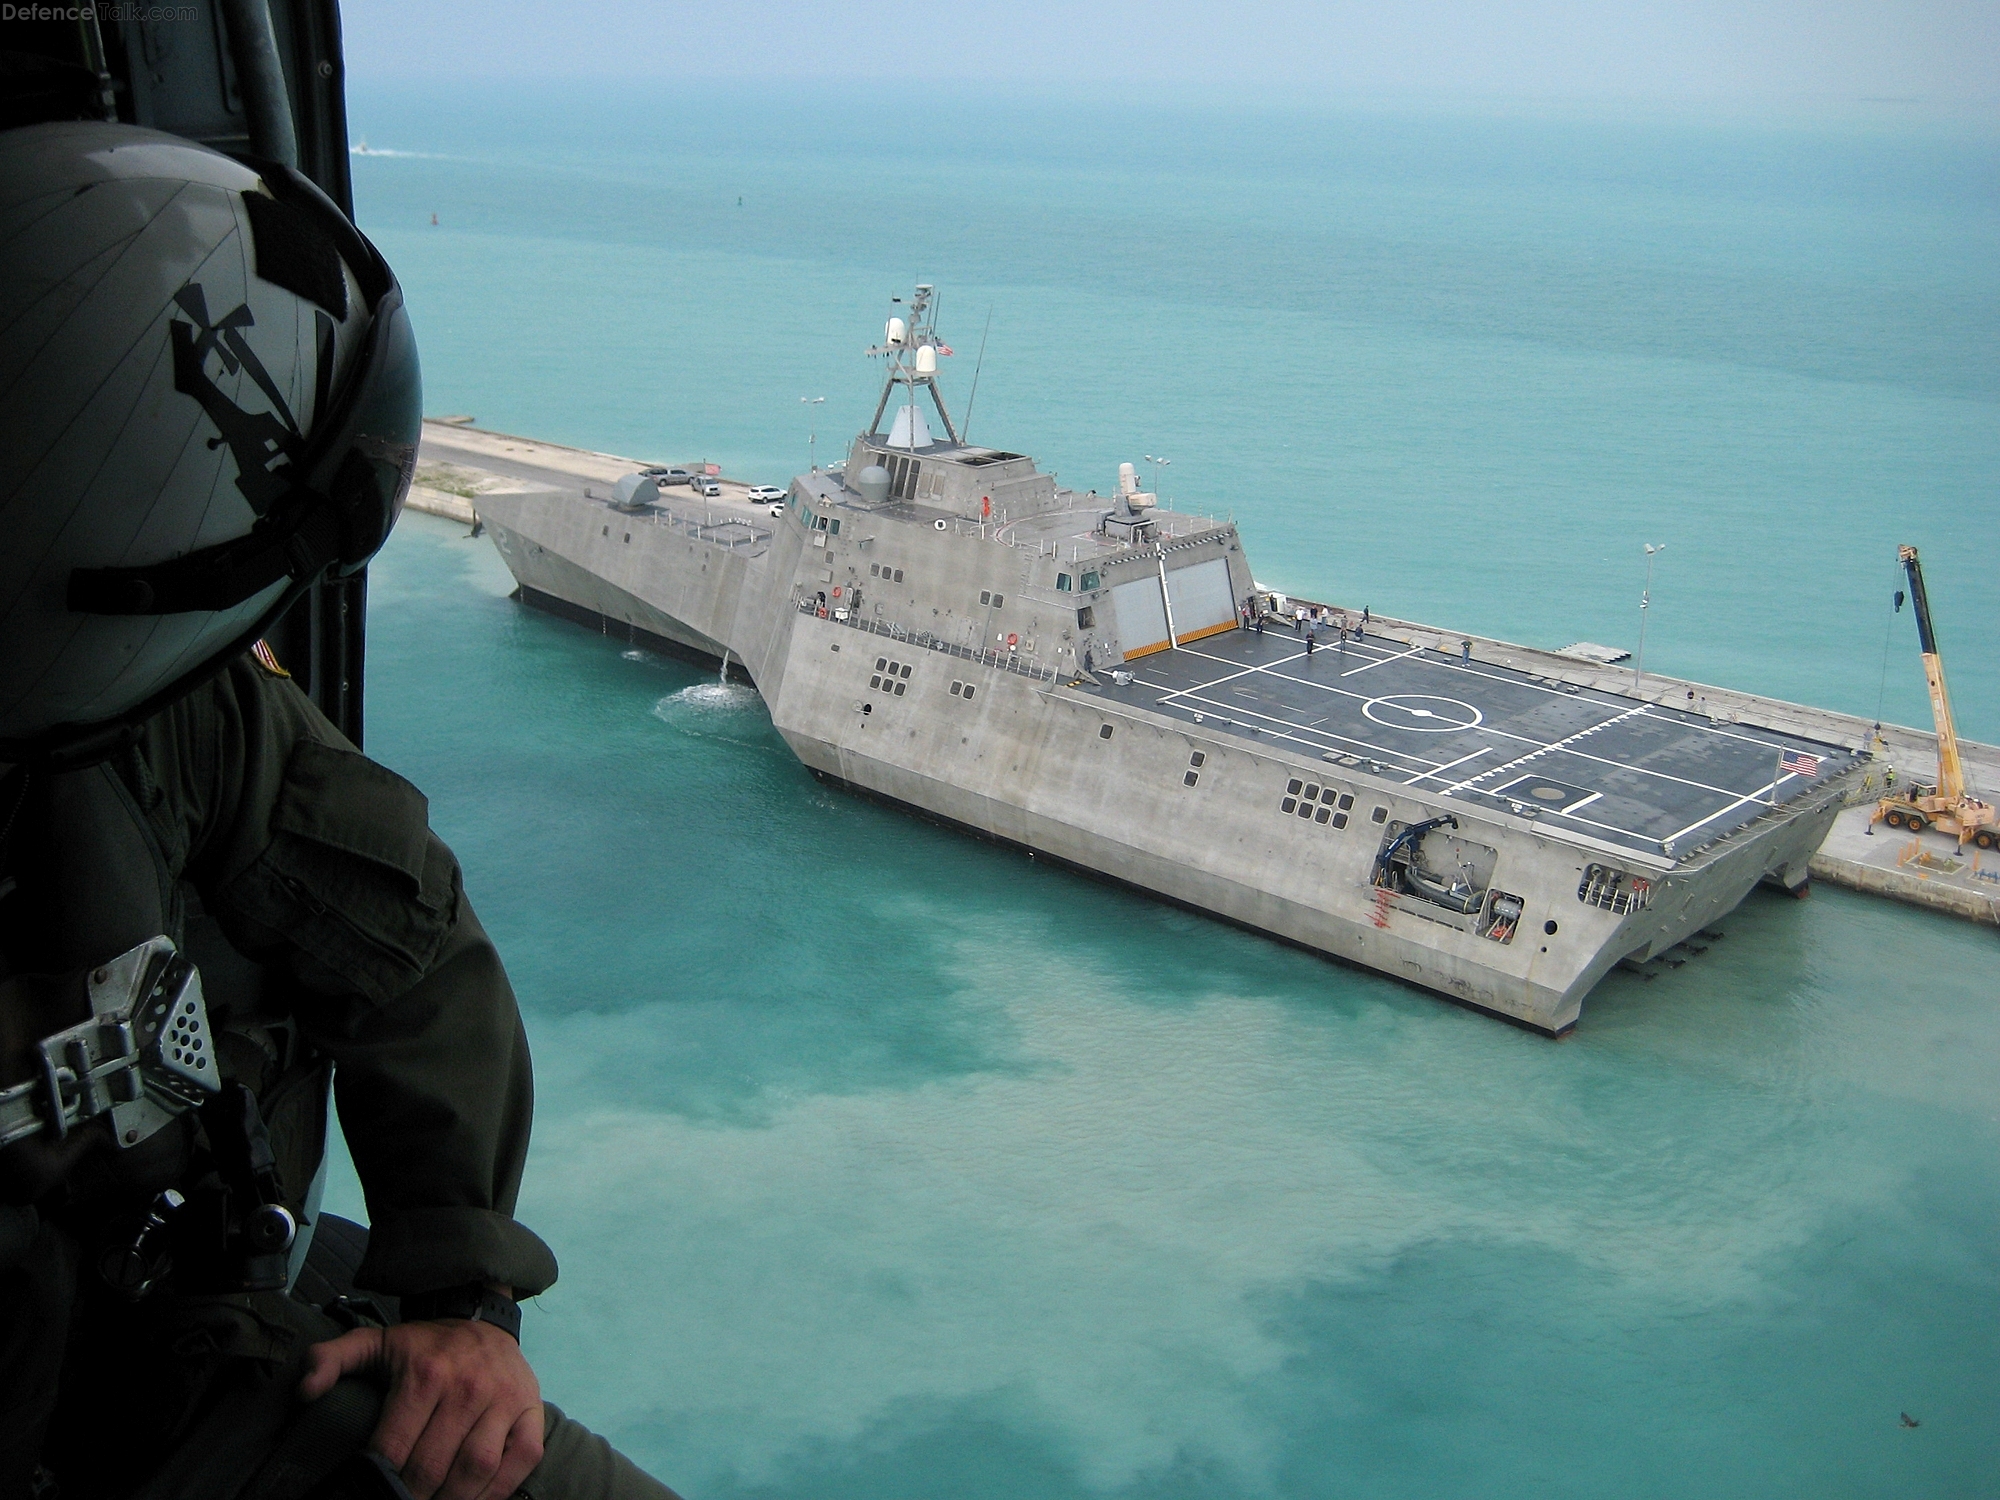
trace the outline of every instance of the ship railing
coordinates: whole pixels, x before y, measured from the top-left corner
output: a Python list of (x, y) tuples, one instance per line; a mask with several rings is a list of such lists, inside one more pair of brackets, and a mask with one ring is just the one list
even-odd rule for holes
[(718, 517), (707, 511), (699, 517), (663, 506), (652, 511), (647, 520), (654, 525), (680, 530), (692, 538), (734, 551), (743, 550), (754, 552), (770, 543), (775, 530), (758, 525), (748, 518), (725, 515)]
[[(1125, 544), (1115, 542), (1098, 532), (1080, 538), (1022, 538), (1012, 535), (1014, 528), (1036, 519), (1035, 515), (1012, 521), (1004, 513), (988, 522), (946, 518), (946, 529), (957, 536), (995, 542), (1020, 550), (1033, 551), (1038, 558), (1046, 556), (1060, 562), (1065, 560), (1064, 540), (1068, 540), (1067, 561), (1074, 565), (1097, 555), (1125, 550)], [(1209, 532), (1233, 526), (1233, 517), (1196, 516), (1177, 513), (1153, 523), (1154, 530), (1146, 545), (1163, 545), (1168, 552), (1201, 541)]]
[[(824, 614), (829, 622), (865, 633), (883, 636), (916, 649), (935, 651), (1019, 675), (1038, 682), (1053, 682), (1058, 675), (1055, 669), (1022, 659), (1017, 651), (974, 647), (951, 641), (928, 631), (911, 631), (893, 621), (856, 618), (850, 613), (841, 619), (842, 610), (834, 609)], [(820, 609), (815, 596), (800, 596), (796, 602), (799, 613), (818, 616)]]

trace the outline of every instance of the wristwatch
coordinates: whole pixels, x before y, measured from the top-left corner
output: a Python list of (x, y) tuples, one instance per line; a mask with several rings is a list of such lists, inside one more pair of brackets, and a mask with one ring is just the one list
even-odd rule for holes
[(522, 1317), (519, 1303), (484, 1284), (470, 1284), (465, 1286), (406, 1296), (401, 1299), (401, 1316), (403, 1321), (455, 1319), (489, 1323), (519, 1342)]

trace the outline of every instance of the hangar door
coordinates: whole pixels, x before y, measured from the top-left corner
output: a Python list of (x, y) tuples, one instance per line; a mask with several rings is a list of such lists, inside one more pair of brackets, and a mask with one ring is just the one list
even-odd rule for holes
[(1235, 628), (1239, 622), (1226, 559), (1216, 558), (1190, 567), (1169, 571), (1167, 575), (1168, 597), (1171, 603), (1173, 633), (1177, 642), (1183, 643)]
[(1171, 644), (1159, 579), (1150, 575), (1113, 586), (1111, 592), (1117, 628), (1126, 660), (1168, 648)]

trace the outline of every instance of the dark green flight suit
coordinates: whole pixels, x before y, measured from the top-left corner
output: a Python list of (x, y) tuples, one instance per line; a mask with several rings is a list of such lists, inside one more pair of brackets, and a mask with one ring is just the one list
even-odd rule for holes
[[(526, 1038), (502, 963), (464, 896), (457, 861), (429, 828), (424, 795), (350, 746), (283, 674), (248, 656), (145, 724), (132, 747), (102, 764), (58, 774), (15, 772), (0, 796), (0, 978), (86, 969), (164, 932), (200, 967), (222, 1073), (256, 1093), (295, 1213), (323, 1157), (327, 1070), (372, 1221), (357, 1284), (397, 1297), (492, 1281), (530, 1297), (556, 1280), (556, 1260), (540, 1239), (512, 1218), (531, 1129), (532, 1079)], [(196, 1136), (190, 1115), (133, 1150), (95, 1149), (55, 1185), (0, 1164), (0, 1268), (0, 1328), (0, 1487), (43, 1430), (50, 1467), (76, 1469), (69, 1491), (117, 1490), (136, 1475), (130, 1467), (98, 1473), (69, 1424), (71, 1408), (95, 1407), (77, 1429), (87, 1434), (111, 1388), (149, 1412), (198, 1399), (188, 1365), (157, 1369), (164, 1338), (180, 1356), (247, 1349), (294, 1384), (306, 1342), (338, 1331), (278, 1292), (192, 1300), (157, 1294), (135, 1309), (110, 1298), (93, 1273), (94, 1238), (187, 1171)], [(532, 1497), (671, 1494), (551, 1407), (546, 1458), (524, 1489)], [(60, 1404), (48, 1374), (63, 1368)]]

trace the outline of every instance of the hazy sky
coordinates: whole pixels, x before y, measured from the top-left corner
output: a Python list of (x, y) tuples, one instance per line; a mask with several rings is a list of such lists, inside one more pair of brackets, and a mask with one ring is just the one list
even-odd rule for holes
[(1743, 104), (1908, 107), (1992, 115), (2000, 104), (2000, 0), (1632, 0), (1624, 5), (1563, 0), (1260, 0), (1235, 5), (1206, 0), (880, 0), (864, 6), (752, 0), (723, 5), (606, 0), (575, 6), (525, 0), (346, 0), (347, 52), (355, 81), (463, 76), (651, 76), (663, 87), (689, 87), (703, 71), (721, 78), (931, 79), (943, 90), (977, 80), (1070, 91), (1079, 86), (1169, 84), (1177, 90), (1316, 102), (1403, 92), (1552, 99), (1735, 101)]

